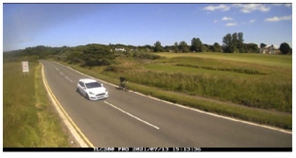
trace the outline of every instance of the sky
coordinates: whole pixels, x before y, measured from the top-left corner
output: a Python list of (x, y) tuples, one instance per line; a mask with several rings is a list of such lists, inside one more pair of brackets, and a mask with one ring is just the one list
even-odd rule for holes
[(277, 47), (284, 42), (289, 43), (292, 47), (292, 4), (241, 4), (238, 3), (234, 4), (3, 4), (3, 47), (4, 51), (17, 50), (40, 45), (56, 47), (85, 45), (91, 43), (110, 44), (144, 45), (148, 44), (153, 46), (156, 41), (160, 41), (163, 46), (168, 45), (172, 45), (176, 42), (186, 41), (190, 46), (192, 38), (200, 38), (204, 44), (213, 44), (215, 41), (222, 45), (222, 37), (229, 33), (243, 32), (245, 43), (254, 43), (258, 44), (263, 43)]

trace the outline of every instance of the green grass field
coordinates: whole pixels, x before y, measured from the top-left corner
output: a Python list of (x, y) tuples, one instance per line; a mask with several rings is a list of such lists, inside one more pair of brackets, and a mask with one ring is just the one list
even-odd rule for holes
[[(113, 65), (101, 67), (80, 67), (80, 65), (75, 65), (63, 63), (77, 70), (112, 83), (118, 84), (120, 76), (125, 76), (129, 81), (129, 87), (133, 90), (169, 101), (204, 110), (241, 119), (280, 127), (290, 129), (292, 129), (292, 69), (291, 56), (268, 55), (254, 54), (242, 54), (202, 53), (197, 54), (189, 53), (178, 54), (174, 53), (154, 53), (167, 57), (155, 60), (149, 60), (137, 59), (129, 57), (125, 58), (117, 58)], [(223, 55), (227, 56), (221, 59), (218, 57)], [(260, 60), (264, 64), (257, 64)], [(235, 104), (228, 104), (231, 102)]]
[(258, 54), (248, 53), (244, 54), (234, 53), (156, 53), (159, 55), (167, 58), (182, 57), (197, 57), (202, 58), (221, 59), (235, 61), (252, 63), (257, 64), (273, 66), (292, 67), (292, 56), (288, 55), (276, 55)]
[(39, 63), (35, 62), (30, 62), (30, 74), (26, 76), (23, 75), (21, 68), (21, 62), (4, 62), (3, 65), (3, 147), (69, 147), (68, 138), (63, 130), (58, 114), (54, 111), (53, 107), (48, 99), (41, 77), (41, 67)]
[[(190, 53), (181, 53), (174, 55), (177, 53), (156, 53), (161, 55), (170, 56), (162, 59), (139, 63), (130, 59), (122, 60), (117, 64), (109, 66), (105, 70), (100, 72), (101, 74), (115, 78), (119, 78), (119, 76), (126, 76), (131, 82), (159, 88), (165, 90), (179, 92), (191, 95), (195, 95), (224, 101), (228, 101), (246, 106), (283, 112), (292, 113), (292, 68), (285, 65), (291, 65), (291, 56), (252, 54), (241, 54), (240, 61), (234, 61), (240, 54), (225, 54), (229, 60), (224, 57), (223, 59), (217, 59), (217, 55), (214, 56), (210, 53), (199, 53), (203, 57)], [(259, 58), (264, 62), (266, 57), (268, 62), (273, 61), (273, 66), (266, 64), (257, 64), (258, 60), (252, 63), (251, 59)], [(281, 67), (282, 57), (288, 61)], [(276, 58), (280, 58), (278, 61)]]
[(149, 64), (151, 65), (147, 65), (144, 67), (150, 70), (153, 70), (161, 72), (176, 73), (193, 74), (197, 74), (195, 75), (201, 74), (216, 75), (214, 76), (224, 77), (231, 76), (238, 77), (242, 77), (249, 78), (253, 76), (246, 74), (241, 74), (233, 72), (218, 71), (203, 69), (197, 69), (193, 67), (179, 66), (174, 65), (170, 64)]

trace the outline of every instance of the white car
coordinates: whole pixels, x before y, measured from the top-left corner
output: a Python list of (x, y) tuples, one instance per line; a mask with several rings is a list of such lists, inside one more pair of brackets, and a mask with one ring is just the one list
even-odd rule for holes
[(79, 92), (88, 99), (91, 100), (98, 100), (108, 98), (109, 96), (107, 89), (102, 85), (104, 84), (99, 83), (95, 80), (91, 79), (81, 79), (78, 81), (77, 88), (77, 92)]

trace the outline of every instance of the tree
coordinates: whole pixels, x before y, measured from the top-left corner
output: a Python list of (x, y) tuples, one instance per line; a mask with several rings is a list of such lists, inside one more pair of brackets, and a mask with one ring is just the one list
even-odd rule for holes
[(238, 38), (237, 33), (233, 33), (232, 36), (231, 53), (232, 52), (233, 53), (237, 53), (238, 51)]
[(237, 44), (239, 52), (240, 53), (244, 53), (245, 52), (244, 45), (243, 41), (244, 43), (243, 34), (244, 33), (240, 32), (238, 34), (238, 46)]
[(194, 52), (197, 52), (197, 44), (198, 46), (196, 38), (193, 38), (191, 41), (191, 45), (190, 50)]
[(168, 45), (170, 46), (165, 46), (164, 49), (165, 52), (170, 52), (174, 51), (174, 45)]
[(82, 52), (75, 50), (67, 54), (67, 59), (71, 65), (72, 64), (73, 64), (81, 62), (81, 60)]
[(223, 37), (223, 52), (230, 53), (232, 52), (231, 48), (232, 44), (232, 37), (230, 33), (226, 35)]
[(266, 46), (266, 44), (262, 43), (260, 44), (260, 48), (265, 48)]
[(284, 43), (281, 44), (279, 49), (281, 49), (279, 50), (283, 53), (281, 54), (289, 54), (287, 53), (291, 52), (291, 48), (290, 48), (289, 44), (288, 44), (284, 42)]
[(162, 42), (158, 41), (154, 44), (154, 52), (161, 52), (163, 49), (162, 45), (161, 47), (161, 43)]
[(184, 52), (188, 52), (189, 51), (189, 47), (185, 41), (181, 41), (179, 45), (179, 51)]
[(144, 50), (147, 52), (151, 52), (153, 50), (153, 46), (151, 46), (147, 44), (143, 46)]
[(214, 52), (214, 46), (212, 45), (207, 45), (207, 51), (210, 52)]
[(221, 52), (221, 47), (216, 41), (213, 46), (213, 51), (216, 52)]
[(179, 52), (178, 46), (179, 48), (178, 42), (175, 42), (174, 45), (174, 50), (175, 52)]
[(223, 44), (222, 49), (223, 47), (223, 52), (230, 53), (241, 53), (246, 52), (246, 49), (244, 43), (243, 34), (242, 32), (236, 33), (236, 32), (231, 35), (230, 33), (224, 36), (223, 39)]
[(193, 38), (191, 41), (191, 45), (190, 50), (196, 52), (201, 52), (203, 51), (202, 47), (203, 48), (202, 44), (203, 45), (200, 39), (198, 38)]
[(202, 45), (202, 51), (200, 52), (208, 52), (208, 50), (209, 50), (207, 45)]
[(257, 53), (258, 51), (258, 45), (253, 43), (246, 43), (248, 44), (244, 44), (245, 53)]

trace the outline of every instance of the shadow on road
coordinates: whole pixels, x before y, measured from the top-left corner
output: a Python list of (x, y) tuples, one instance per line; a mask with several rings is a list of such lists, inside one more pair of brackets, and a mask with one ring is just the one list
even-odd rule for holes
[(123, 90), (121, 88), (117, 87), (115, 87), (115, 89), (119, 90)]
[(76, 92), (77, 93), (81, 96), (85, 98), (85, 96), (84, 96), (80, 93), (78, 89), (75, 90)]

